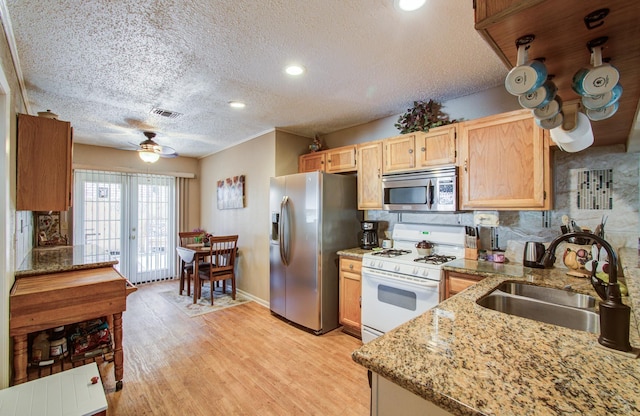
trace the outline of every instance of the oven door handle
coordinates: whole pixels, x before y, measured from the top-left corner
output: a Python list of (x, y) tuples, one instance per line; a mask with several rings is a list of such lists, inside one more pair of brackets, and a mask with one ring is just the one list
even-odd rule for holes
[(441, 282), (428, 279), (421, 279), (417, 281), (413, 279), (408, 279), (398, 275), (392, 276), (385, 272), (381, 272), (374, 269), (364, 268), (362, 270), (362, 277), (363, 281), (367, 279), (373, 282), (384, 283), (390, 285), (401, 283), (401, 284), (421, 288), (429, 287), (438, 288)]

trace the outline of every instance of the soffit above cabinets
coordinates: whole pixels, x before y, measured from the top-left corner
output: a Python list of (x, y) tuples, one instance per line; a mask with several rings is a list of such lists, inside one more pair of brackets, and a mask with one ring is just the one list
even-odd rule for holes
[[(635, 147), (627, 140), (640, 134), (636, 120), (640, 96), (640, 8), (636, 0), (611, 1), (593, 0), (528, 0), (524, 1), (502, 0), (476, 0), (476, 27), (509, 69), (516, 65), (517, 59), (516, 39), (532, 33), (536, 38), (530, 44), (529, 59), (542, 58), (558, 89), (558, 94), (564, 102), (580, 99), (571, 87), (573, 75), (580, 68), (589, 65), (590, 55), (586, 42), (601, 37), (608, 37), (603, 49), (603, 58), (610, 59), (610, 63), (620, 71), (620, 83), (623, 89), (618, 111), (609, 119), (592, 122), (596, 145), (626, 144), (628, 148)], [(603, 20), (588, 27), (583, 18), (591, 13), (607, 7), (610, 11)]]

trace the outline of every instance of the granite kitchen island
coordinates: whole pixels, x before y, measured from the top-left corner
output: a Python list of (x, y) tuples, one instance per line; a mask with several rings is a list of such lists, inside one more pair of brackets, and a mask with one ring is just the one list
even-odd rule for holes
[[(521, 281), (558, 288), (569, 286), (575, 291), (598, 297), (587, 279), (567, 276), (565, 269), (531, 269), (518, 264), (497, 264), (459, 259), (446, 265), (444, 269), (486, 277), (482, 281), (440, 304), (435, 308), (361, 347), (352, 354), (353, 360), (387, 380), (451, 414), (462, 415), (621, 415), (640, 414), (640, 358), (602, 347), (597, 341), (598, 334), (569, 329), (502, 313), (479, 306), (476, 301), (504, 281)], [(623, 300), (632, 308), (630, 340), (635, 352), (640, 345), (637, 314), (640, 310), (640, 277), (637, 250), (623, 249), (618, 252), (623, 264), (623, 278), (631, 295)]]

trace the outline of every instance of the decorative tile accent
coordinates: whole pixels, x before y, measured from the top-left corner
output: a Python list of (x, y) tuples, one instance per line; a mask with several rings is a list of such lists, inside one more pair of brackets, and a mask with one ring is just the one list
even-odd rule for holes
[(599, 170), (583, 170), (578, 172), (578, 188), (576, 196), (577, 208), (581, 210), (608, 209), (609, 210), (613, 209), (613, 198), (612, 194), (613, 182), (613, 169), (603, 169)]

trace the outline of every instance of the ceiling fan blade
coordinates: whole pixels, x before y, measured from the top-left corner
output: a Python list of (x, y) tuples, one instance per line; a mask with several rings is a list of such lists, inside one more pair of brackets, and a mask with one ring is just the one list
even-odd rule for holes
[(154, 147), (154, 152), (159, 154), (162, 157), (169, 157), (169, 158), (178, 156), (177, 152), (173, 148), (166, 146), (162, 146), (158, 145), (157, 147)]

